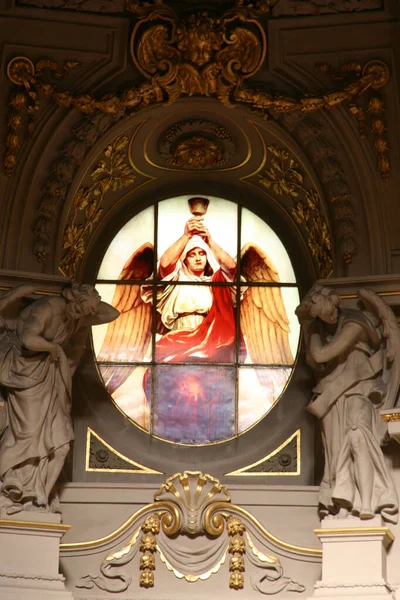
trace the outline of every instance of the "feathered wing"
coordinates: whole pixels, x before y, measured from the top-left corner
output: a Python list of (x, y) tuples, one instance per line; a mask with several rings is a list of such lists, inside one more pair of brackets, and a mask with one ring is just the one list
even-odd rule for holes
[[(377, 329), (380, 334), (384, 344), (382, 365), (383, 365), (382, 377), (385, 387), (385, 393), (383, 402), (378, 408), (387, 410), (395, 406), (398, 396), (400, 380), (400, 331), (394, 314), (390, 307), (376, 294), (370, 290), (364, 289), (358, 290), (358, 297), (366, 308), (377, 317), (378, 322)], [(379, 420), (379, 425), (384, 425), (383, 421)]]
[[(289, 343), (289, 322), (280, 287), (256, 286), (247, 288), (241, 303), (241, 328), (245, 338), (247, 348), (253, 362), (264, 364), (290, 365), (294, 362)], [(256, 245), (249, 243), (244, 246), (241, 252), (241, 273), (248, 282), (273, 283), (279, 284), (280, 280), (276, 269), (269, 257)]]
[[(120, 316), (108, 325), (106, 335), (97, 358), (98, 362), (119, 362), (123, 363), (140, 362), (143, 358), (151, 338), (151, 321), (152, 309), (150, 304), (143, 301), (140, 292), (141, 285), (135, 284), (117, 285), (111, 305), (120, 310)], [(125, 264), (118, 278), (119, 281), (133, 280), (143, 280), (149, 277), (153, 270), (154, 251), (151, 243), (145, 243), (131, 256)], [(108, 391), (111, 394), (125, 382), (133, 370), (134, 366), (99, 365)]]

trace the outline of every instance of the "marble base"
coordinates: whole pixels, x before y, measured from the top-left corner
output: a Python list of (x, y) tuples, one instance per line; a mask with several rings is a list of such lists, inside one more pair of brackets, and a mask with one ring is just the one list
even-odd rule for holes
[(72, 594), (66, 590), (63, 576), (59, 572), (59, 547), (61, 538), (70, 526), (61, 524), (59, 515), (35, 512), (21, 512), (10, 516), (1, 511), (0, 516), (0, 599), (5, 600), (67, 600), (73, 600)]
[(384, 525), (380, 515), (364, 522), (358, 518), (336, 519), (325, 519), (321, 524), (321, 529), (314, 530), (322, 544), (323, 557), (322, 562), (322, 579), (315, 584), (312, 599), (321, 599), (362, 600), (366, 598), (370, 600), (386, 600), (393, 597), (391, 588), (386, 579), (386, 552), (394, 537), (389, 528)]

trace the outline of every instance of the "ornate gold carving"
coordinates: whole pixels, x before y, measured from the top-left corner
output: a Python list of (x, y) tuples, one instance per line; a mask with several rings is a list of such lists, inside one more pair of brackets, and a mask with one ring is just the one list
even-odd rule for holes
[(229, 544), (228, 551), (230, 555), (230, 565), (229, 563), (230, 576), (229, 587), (233, 589), (243, 589), (244, 585), (244, 576), (243, 574), (245, 570), (244, 557), (246, 550), (245, 542), (243, 536), (246, 530), (246, 528), (240, 518), (230, 515), (227, 519), (226, 523), (228, 535), (231, 537)]
[(194, 136), (183, 141), (178, 144), (174, 151), (175, 164), (178, 166), (184, 166), (186, 165), (195, 169), (203, 169), (215, 167), (222, 162), (222, 155), (216, 143), (203, 137), (198, 136)]
[(311, 253), (319, 268), (319, 277), (324, 278), (328, 276), (332, 269), (331, 237), (320, 199), (315, 189), (305, 187), (304, 176), (297, 162), (286, 150), (271, 144), (267, 149), (269, 153), (267, 164), (270, 166), (259, 175), (259, 183), (276, 194), (290, 199), (292, 203), (292, 216), (297, 223), (303, 227), (307, 235), (307, 243)]
[(24, 116), (25, 112), (28, 116), (28, 134), (32, 135), (34, 128), (34, 123), (35, 117), (39, 109), (39, 98), (37, 90), (38, 79), (45, 70), (50, 70), (54, 78), (61, 79), (67, 75), (70, 69), (78, 67), (79, 63), (72, 61), (68, 61), (62, 66), (55, 62), (47, 60), (42, 60), (34, 65), (32, 61), (25, 57), (16, 57), (9, 62), (7, 68), (7, 76), (12, 83), (20, 88), (17, 92), (13, 92), (10, 104), (12, 110), (8, 120), (9, 131), (6, 142), (6, 150), (4, 162), (6, 174), (10, 175), (13, 171), (16, 165), (17, 159), (17, 153), (20, 147), (20, 134), (25, 121)]
[(396, 413), (380, 413), (381, 418), (386, 422), (399, 422), (400, 420), (400, 412)]
[(200, 533), (208, 526), (202, 520), (204, 511), (209, 505), (219, 501), (230, 502), (231, 498), (226, 488), (216, 479), (209, 475), (198, 472), (185, 471), (183, 474), (179, 473), (167, 479), (155, 495), (154, 497), (156, 501), (169, 501), (178, 502), (182, 509), (182, 519), (177, 523), (170, 523), (163, 519), (162, 522), (163, 531), (168, 535), (175, 535), (179, 530), (190, 535), (195, 535)]
[(72, 213), (63, 234), (63, 245), (64, 253), (59, 268), (62, 273), (73, 279), (76, 274), (78, 266), (84, 255), (87, 239), (103, 212), (102, 204), (107, 193), (123, 189), (131, 185), (135, 180), (135, 175), (130, 165), (126, 154), (123, 150), (128, 144), (128, 138), (124, 136), (119, 136), (111, 144), (107, 146), (103, 153), (104, 157), (100, 160), (91, 174), (92, 184), (88, 187), (80, 187), (74, 197)]
[[(86, 576), (78, 580), (77, 587), (91, 588), (95, 585), (106, 591), (121, 592), (127, 590), (132, 577), (119, 569), (133, 560), (137, 550), (141, 551), (139, 584), (143, 587), (154, 587), (155, 553), (159, 554), (161, 560), (176, 577), (191, 582), (208, 578), (220, 569), (229, 553), (229, 586), (234, 589), (243, 589), (244, 583), (246, 540), (252, 550), (251, 562), (255, 567), (274, 569), (272, 582), (280, 581), (281, 588), (296, 589), (300, 592), (305, 588), (288, 577), (282, 577), (283, 571), (278, 558), (257, 550), (249, 530), (258, 523), (248, 512), (230, 503), (230, 497), (226, 489), (217, 479), (199, 472), (185, 471), (167, 479), (155, 496), (155, 502), (137, 513), (138, 518), (145, 518), (126, 546), (108, 555), (99, 568), (103, 577)], [(173, 542), (177, 536), (186, 535), (186, 544), (196, 541), (196, 551), (191, 547), (180, 546), (177, 553)], [(293, 547), (294, 551), (320, 556), (322, 551)], [(278, 540), (269, 534), (269, 540), (263, 534), (257, 539), (261, 543)], [(85, 546), (81, 543), (61, 546), (70, 549), (81, 548)], [(202, 555), (202, 561), (192, 560), (197, 551)], [(133, 515), (128, 525), (134, 527), (136, 520)], [(204, 542), (199, 551), (199, 537)], [(286, 550), (292, 547), (284, 544)], [(262, 575), (260, 582), (266, 578)]]
[[(67, 108), (76, 108), (84, 114), (89, 115), (97, 111), (112, 115), (123, 115), (165, 100), (171, 103), (183, 95), (216, 96), (224, 105), (244, 104), (262, 112), (289, 113), (295, 111), (308, 113), (346, 103), (351, 103), (371, 89), (376, 91), (386, 85), (389, 77), (388, 67), (381, 61), (370, 61), (361, 70), (361, 76), (357, 76), (341, 90), (318, 96), (305, 95), (299, 98), (270, 93), (246, 87), (245, 81), (256, 73), (264, 61), (267, 45), (263, 27), (257, 20), (258, 14), (268, 11), (268, 2), (245, 6), (241, 0), (237, 0), (235, 6), (218, 17), (210, 17), (205, 13), (181, 19), (160, 0), (155, 4), (142, 3), (127, 0), (127, 9), (139, 17), (131, 36), (131, 55), (137, 67), (148, 80), (119, 94), (113, 94), (97, 99), (88, 94), (76, 96), (66, 91), (60, 91), (40, 79), (37, 66), (33, 74), (30, 60), (20, 56), (18, 64), (9, 63), (8, 71), (14, 84), (23, 86), (27, 91), (13, 100), (15, 109), (12, 115), (6, 160), (6, 172), (11, 173), (15, 166), (23, 112), (29, 111), (34, 114), (39, 107), (38, 100), (40, 95), (52, 99), (57, 105)], [(376, 139), (382, 174), (388, 173), (387, 160), (387, 147), (380, 133)], [(55, 63), (40, 61), (44, 68), (51, 68)], [(54, 69), (57, 76), (63, 69)], [(376, 120), (375, 130), (380, 129)]]
[(217, 123), (204, 119), (189, 119), (172, 124), (161, 136), (158, 143), (158, 153), (167, 164), (184, 169), (207, 169), (220, 167), (224, 165), (235, 155), (237, 148), (236, 141), (230, 131)]
[[(388, 67), (383, 61), (377, 60), (371, 60), (362, 67), (360, 63), (348, 63), (341, 66), (337, 73), (330, 65), (324, 64), (317, 65), (318, 70), (329, 73), (334, 79), (342, 80), (354, 73), (362, 80), (370, 82), (367, 89), (361, 88), (364, 92), (373, 90), (369, 95), (367, 110), (370, 116), (370, 128), (375, 138), (375, 147), (378, 157), (378, 166), (382, 179), (388, 179), (390, 175), (389, 148), (385, 134), (386, 128), (383, 117), (384, 109), (384, 104), (382, 98), (377, 94), (377, 90), (383, 87), (389, 82), (390, 74)], [(355, 101), (358, 94), (351, 99), (348, 108), (353, 116), (357, 119), (360, 136), (364, 140), (367, 136), (367, 131), (365, 109)]]
[[(190, 95), (197, 94), (208, 96), (216, 94), (223, 103), (229, 103), (228, 96), (233, 87), (255, 74), (259, 69), (264, 59), (266, 51), (266, 40), (264, 30), (255, 18), (256, 12), (237, 1), (236, 7), (217, 17), (209, 17), (207, 13), (193, 14), (185, 19), (180, 19), (173, 10), (159, 2), (157, 8), (141, 6), (136, 2), (130, 2), (127, 8), (142, 16), (134, 28), (131, 39), (131, 56), (138, 70), (152, 81), (157, 73), (158, 84), (166, 93), (170, 103), (184, 94)], [(152, 23), (150, 27), (142, 28), (146, 23)]]
[(145, 519), (145, 520), (141, 527), (143, 534), (141, 539), (140, 550), (142, 554), (140, 561), (140, 586), (147, 588), (154, 587), (154, 582), (155, 560), (154, 554), (157, 549), (156, 536), (160, 531), (160, 519), (158, 515), (154, 514)]

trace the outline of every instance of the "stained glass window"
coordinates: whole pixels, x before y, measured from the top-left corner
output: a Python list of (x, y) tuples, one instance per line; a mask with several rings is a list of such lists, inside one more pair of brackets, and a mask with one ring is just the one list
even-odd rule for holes
[(124, 225), (112, 241), (101, 263), (96, 286), (103, 299), (121, 310), (117, 321), (93, 329), (93, 344), (99, 371), (106, 387), (116, 404), (130, 420), (150, 434), (171, 442), (198, 445), (220, 442), (241, 434), (263, 418), (280, 398), (291, 375), (299, 341), (299, 327), (293, 311), (300, 300), (296, 280), (288, 254), (276, 233), (259, 217), (244, 207), (220, 198), (181, 196), (159, 202), (139, 213)]

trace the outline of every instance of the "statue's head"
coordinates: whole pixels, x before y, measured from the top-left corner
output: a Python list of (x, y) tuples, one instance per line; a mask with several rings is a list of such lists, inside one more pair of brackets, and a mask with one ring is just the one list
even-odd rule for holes
[(300, 321), (307, 320), (311, 318), (319, 318), (326, 323), (333, 324), (337, 322), (338, 318), (338, 307), (340, 303), (340, 298), (335, 291), (330, 288), (324, 287), (316, 284), (311, 288), (295, 311)]
[(61, 293), (67, 303), (67, 307), (66, 308), (68, 316), (73, 319), (77, 319), (82, 316), (93, 315), (97, 314), (101, 302), (101, 298), (98, 292), (92, 285), (86, 284), (74, 284), (63, 289)]

